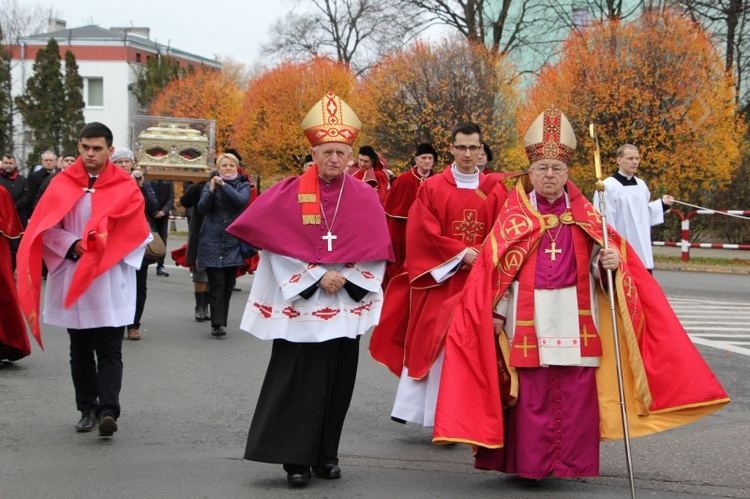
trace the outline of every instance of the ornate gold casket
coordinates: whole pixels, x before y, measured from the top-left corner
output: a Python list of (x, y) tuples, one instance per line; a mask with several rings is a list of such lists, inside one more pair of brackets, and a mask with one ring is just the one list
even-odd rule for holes
[(145, 170), (150, 180), (200, 181), (209, 179), (213, 162), (214, 142), (214, 122), (210, 120), (196, 120), (147, 116), (135, 116), (133, 125), (134, 149), (137, 164)]

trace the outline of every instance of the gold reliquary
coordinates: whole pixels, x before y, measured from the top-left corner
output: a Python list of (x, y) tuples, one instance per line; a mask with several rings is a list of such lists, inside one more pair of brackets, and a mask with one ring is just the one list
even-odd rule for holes
[(155, 180), (200, 181), (209, 179), (214, 157), (214, 144), (215, 122), (211, 120), (186, 119), (149, 116), (134, 116), (132, 134), (134, 141), (134, 151), (137, 163), (146, 173), (148, 179)]

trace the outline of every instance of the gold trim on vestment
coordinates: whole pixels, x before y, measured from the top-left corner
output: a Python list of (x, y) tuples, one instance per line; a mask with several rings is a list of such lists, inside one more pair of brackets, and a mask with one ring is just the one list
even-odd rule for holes
[(303, 225), (310, 225), (314, 224), (316, 225), (320, 225), (321, 221), (321, 216), (319, 215), (302, 215), (302, 219)]
[(317, 196), (313, 193), (308, 193), (306, 194), (298, 194), (298, 203), (313, 203), (317, 201)]
[(499, 449), (505, 446), (501, 444), (497, 445), (488, 445), (485, 443), (471, 440), (455, 438), (441, 437), (436, 437), (431, 441), (435, 444), (439, 445), (460, 443), (475, 446), (479, 446), (490, 449)]

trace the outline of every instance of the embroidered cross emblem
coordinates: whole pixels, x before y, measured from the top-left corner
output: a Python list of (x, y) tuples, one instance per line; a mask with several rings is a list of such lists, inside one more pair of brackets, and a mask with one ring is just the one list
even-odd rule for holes
[[(522, 216), (513, 216), (508, 218), (505, 222), (503, 227), (503, 231), (504, 235), (508, 234), (512, 237), (517, 238), (529, 229), (530, 225), (529, 220)], [(512, 234), (508, 233), (512, 232)]]
[(597, 334), (592, 334), (587, 332), (587, 327), (585, 324), (583, 327), (583, 332), (579, 336), (583, 339), (583, 343), (584, 347), (588, 347), (588, 339), (591, 338), (595, 338)]
[(524, 359), (528, 357), (528, 350), (530, 349), (537, 348), (537, 345), (529, 344), (528, 341), (528, 337), (524, 336), (523, 340), (523, 344), (516, 344), (515, 347), (516, 348), (524, 349), (523, 350)]
[(476, 243), (478, 237), (480, 240), (484, 233), (485, 223), (477, 221), (477, 210), (467, 209), (464, 212), (464, 216), (463, 220), (457, 221), (453, 221), (453, 235), (461, 238), (462, 242), (470, 245)]

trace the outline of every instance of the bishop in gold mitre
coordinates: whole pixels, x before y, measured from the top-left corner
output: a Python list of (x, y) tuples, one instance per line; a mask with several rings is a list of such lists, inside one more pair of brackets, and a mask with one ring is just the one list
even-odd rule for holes
[(314, 163), (303, 175), (281, 181), (259, 196), (227, 231), (244, 242), (261, 250), (259, 263), (240, 328), (257, 337), (274, 342), (268, 369), (250, 428), (244, 458), (251, 460), (282, 464), (291, 486), (306, 486), (313, 472), (323, 479), (335, 479), (343, 476), (338, 461), (338, 444), (356, 379), (360, 335), (372, 329), (379, 320), (383, 297), (381, 285), (386, 262), (393, 259), (385, 215), (376, 192), (368, 185), (344, 174), (361, 125), (352, 109), (332, 91), (314, 105), (302, 122), (302, 129), (309, 142)]

